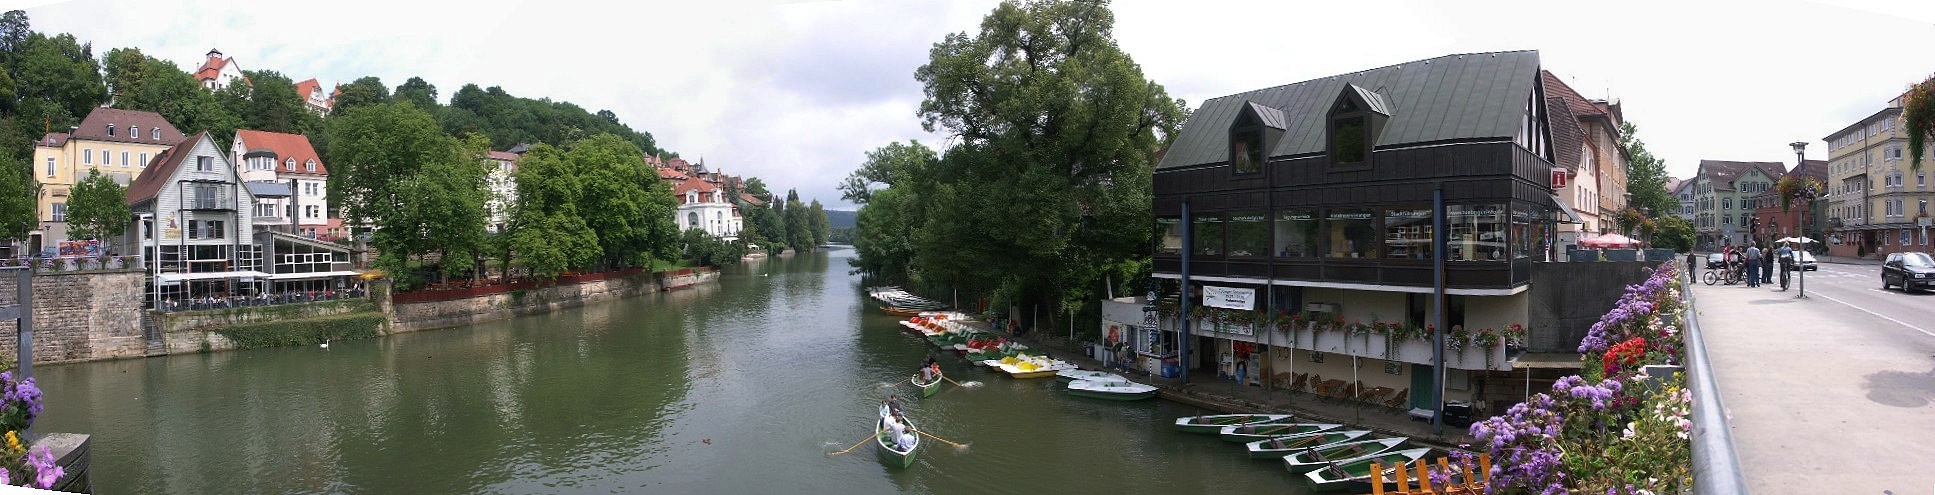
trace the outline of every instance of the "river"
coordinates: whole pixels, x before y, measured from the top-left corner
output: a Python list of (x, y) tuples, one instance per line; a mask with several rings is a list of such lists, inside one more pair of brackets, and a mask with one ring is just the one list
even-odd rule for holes
[[(1123, 403), (1068, 397), (1053, 379), (1012, 380), (943, 353), (942, 370), (970, 387), (949, 386), (926, 400), (902, 381), (931, 350), (925, 342), (900, 331), (895, 319), (868, 307), (857, 277), (848, 274), (849, 249), (753, 262), (727, 269), (717, 284), (487, 324), (314, 347), (225, 352), (35, 367), (47, 404), (35, 431), (92, 434), (94, 485), (98, 493), (1138, 493), (1282, 492), (1297, 481), (1276, 462), (1247, 460), (1238, 444), (1172, 431), (1173, 418), (1207, 412), (1159, 400)], [(828, 456), (869, 436), (879, 401), (895, 389), (907, 396), (907, 416), (928, 432), (969, 446), (957, 449), (927, 440), (915, 466), (904, 470), (883, 464), (867, 444), (844, 456)]]

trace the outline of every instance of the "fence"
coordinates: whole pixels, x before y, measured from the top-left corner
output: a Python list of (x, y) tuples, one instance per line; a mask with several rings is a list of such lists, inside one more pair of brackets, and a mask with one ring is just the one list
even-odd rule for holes
[[(553, 280), (521, 279), (508, 283), (486, 283), (479, 285), (449, 285), (393, 294), (392, 301), (397, 304), (404, 304), (455, 300), (519, 290), (523, 290), (562, 285), (571, 285), (617, 278), (624, 278), (645, 273), (641, 267), (615, 271), (562, 275)], [(687, 269), (660, 272), (661, 276), (681, 276), (693, 274), (693, 269)]]
[(1686, 329), (1685, 342), (1688, 352), (1687, 370), (1689, 390), (1692, 396), (1692, 463), (1691, 470), (1694, 480), (1694, 493), (1702, 495), (1745, 494), (1747, 489), (1744, 481), (1719, 393), (1705, 349), (1702, 331), (1697, 319), (1692, 292), (1694, 267), (1687, 267), (1685, 283), (1687, 287), (1681, 294), (1686, 306)]
[(0, 258), (0, 268), (9, 267), (30, 267), (37, 273), (47, 273), (77, 271), (120, 270), (146, 270), (146, 264), (142, 256), (136, 255), (121, 256), (46, 257)]
[(162, 300), (158, 309), (163, 312), (197, 311), (243, 307), (253, 307), (308, 303), (312, 302), (357, 299), (368, 297), (366, 290), (358, 287), (345, 290), (327, 290), (266, 292), (251, 296), (215, 296), (197, 297), (184, 300), (166, 299)]

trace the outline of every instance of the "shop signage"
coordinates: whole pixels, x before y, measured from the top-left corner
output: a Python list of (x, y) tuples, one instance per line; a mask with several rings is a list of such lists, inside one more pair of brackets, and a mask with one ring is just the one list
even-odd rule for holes
[(1233, 288), (1210, 286), (1203, 286), (1203, 305), (1210, 307), (1241, 310), (1254, 310), (1255, 305), (1254, 297), (1257, 289), (1251, 288)]

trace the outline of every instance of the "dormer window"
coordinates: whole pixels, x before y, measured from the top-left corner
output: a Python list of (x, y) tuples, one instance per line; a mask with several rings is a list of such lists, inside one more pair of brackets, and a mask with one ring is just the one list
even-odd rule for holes
[(312, 173), (316, 172), (316, 161), (312, 159), (305, 162), (306, 171)]
[(1238, 175), (1260, 173), (1270, 150), (1282, 134), (1285, 125), (1282, 113), (1276, 109), (1251, 102), (1247, 102), (1231, 125), (1229, 132), (1230, 153), (1229, 160), (1233, 173)]
[(116, 126), (113, 124), (108, 124), (106, 127), (108, 137), (112, 137), (116, 135)]
[(128, 133), (128, 136), (137, 140), (139, 136), (139, 126), (130, 126)]
[(1327, 115), (1327, 147), (1332, 166), (1349, 167), (1369, 166), (1375, 140), (1391, 111), (1380, 94), (1347, 83)]
[(288, 158), (285, 162), (287, 170), (292, 171), (296, 170), (296, 161), (292, 158)]
[(161, 130), (158, 128), (153, 128), (151, 131), (152, 139), (157, 141), (161, 140)]

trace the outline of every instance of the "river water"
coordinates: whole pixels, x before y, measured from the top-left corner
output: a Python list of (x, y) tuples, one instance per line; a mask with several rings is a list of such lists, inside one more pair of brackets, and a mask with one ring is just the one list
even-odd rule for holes
[[(1207, 412), (1158, 400), (1124, 403), (1068, 397), (1053, 379), (1014, 380), (942, 353), (942, 368), (951, 378), (983, 386), (948, 387), (927, 400), (902, 382), (931, 350), (925, 342), (899, 331), (896, 320), (866, 306), (859, 280), (848, 273), (849, 250), (752, 262), (726, 270), (718, 284), (475, 326), (314, 347), (213, 353), (35, 367), (48, 404), (35, 431), (92, 434), (94, 485), (98, 493), (1116, 493), (1300, 492), (1278, 462), (1248, 461), (1237, 444), (1172, 431), (1173, 418)], [(878, 402), (893, 390), (906, 395), (906, 415), (929, 433), (969, 446), (957, 449), (926, 439), (916, 465), (904, 470), (880, 463), (870, 443), (837, 458), (829, 455), (870, 436)]]

